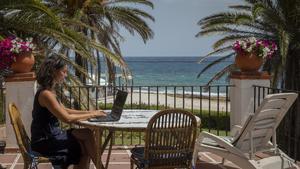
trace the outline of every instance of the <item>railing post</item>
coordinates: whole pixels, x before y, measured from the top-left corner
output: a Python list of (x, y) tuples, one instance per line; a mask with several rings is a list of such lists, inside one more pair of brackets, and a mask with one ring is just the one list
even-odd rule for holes
[(266, 87), (270, 87), (270, 75), (269, 75), (265, 72), (256, 72), (252, 73), (252, 72), (248, 73), (240, 72), (232, 72), (230, 76), (230, 85), (232, 85), (235, 87), (231, 87), (229, 92), (230, 100), (231, 113), (230, 116), (230, 128), (232, 132), (232, 130), (234, 125), (238, 125), (242, 126), (248, 117), (250, 113), (253, 113), (253, 108), (255, 99), (254, 98), (254, 85), (262, 86)]
[(22, 73), (14, 74), (10, 76), (5, 79), (6, 95), (6, 138), (7, 148), (17, 148), (16, 140), (14, 131), (13, 130), (8, 112), (8, 104), (14, 102), (18, 108), (21, 114), (21, 117), (24, 124), (24, 126), (30, 138), (31, 134), (30, 129), (30, 127), (32, 119), (32, 113), (34, 97), (37, 89), (37, 85), (36, 81), (35, 74), (34, 72), (31, 72), (27, 73)]

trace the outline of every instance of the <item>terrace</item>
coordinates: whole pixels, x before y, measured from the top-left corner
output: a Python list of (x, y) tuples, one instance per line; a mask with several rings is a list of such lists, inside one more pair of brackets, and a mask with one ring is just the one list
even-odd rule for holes
[[(221, 163), (222, 159), (219, 157), (213, 154), (209, 153), (201, 153), (201, 159), (197, 162), (196, 169), (225, 169), (223, 168), (232, 169), (239, 169), (239, 167), (238, 167), (229, 161), (225, 161), (224, 165), (221, 165)], [(127, 149), (131, 147), (123, 146), (114, 146), (113, 149), (110, 162), (108, 168), (111, 169), (126, 169), (130, 168), (130, 151)], [(23, 161), (20, 153), (10, 152), (6, 152), (8, 153), (2, 154), (0, 156), (0, 162), (8, 168), (11, 169), (19, 169), (23, 168)], [(39, 164), (39, 169), (51, 169), (52, 167), (50, 163), (46, 163), (48, 164)], [(105, 161), (108, 152), (104, 152), (103, 160)], [(95, 169), (95, 165), (91, 162), (90, 169)], [(263, 153), (262, 155), (261, 153), (260, 157), (264, 157)]]
[[(204, 86), (119, 86), (115, 88), (105, 86), (74, 86), (61, 88), (59, 98), (65, 101), (65, 105), (71, 108), (93, 109), (97, 107), (103, 109), (110, 109), (115, 95), (116, 88), (126, 89), (129, 93), (126, 104), (125, 109), (151, 109), (160, 110), (170, 108), (179, 108), (187, 110), (200, 117), (202, 122), (199, 131), (208, 131), (217, 135), (226, 136), (230, 134), (230, 123), (232, 115), (232, 108), (234, 105), (230, 96), (230, 91), (233, 91), (238, 86), (232, 85), (209, 86), (208, 88)], [(116, 132), (113, 141), (113, 149), (110, 163), (108, 168), (130, 168), (130, 147), (137, 145), (143, 145), (143, 133), (137, 132), (125, 132)], [(300, 153), (298, 145), (298, 136), (291, 130), (300, 124), (294, 124), (293, 119), (299, 117), (292, 112), (298, 112), (300, 103), (298, 98), (290, 112), (286, 116), (281, 127), (277, 131), (279, 147), (287, 153), (291, 157), (298, 161)], [(208, 152), (204, 152), (201, 156), (197, 163), (197, 168), (211, 168), (215, 169), (222, 168), (239, 168), (229, 161), (225, 161), (224, 165), (220, 165), (222, 158)], [(5, 154), (0, 154), (0, 163), (10, 168), (22, 168), (22, 156), (13, 148), (7, 147)], [(253, 106), (247, 110), (253, 112), (265, 96), (270, 93), (286, 92), (283, 90), (267, 87), (251, 85), (252, 97)], [(2, 87), (0, 92), (2, 117), (2, 121), (6, 120), (3, 112), (6, 112), (5, 97), (7, 93), (6, 88)], [(40, 164), (38, 168), (51, 168), (51, 164)], [(269, 155), (260, 153), (256, 154), (256, 158), (263, 158)], [(5, 134), (5, 124), (1, 129), (2, 139)], [(105, 161), (107, 152), (102, 157)], [(62, 124), (63, 127), (68, 127), (70, 125)], [(95, 168), (92, 163), (90, 168)], [(285, 132), (282, 132), (284, 127)]]

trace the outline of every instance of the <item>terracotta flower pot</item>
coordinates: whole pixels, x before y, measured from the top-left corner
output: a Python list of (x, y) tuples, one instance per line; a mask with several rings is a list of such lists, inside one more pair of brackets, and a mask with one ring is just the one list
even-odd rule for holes
[(259, 68), (261, 67), (263, 63), (263, 59), (262, 58), (257, 56), (257, 55), (253, 53), (248, 53), (244, 52), (242, 53), (238, 53), (235, 59), (235, 63), (238, 68), (243, 72), (258, 72)]
[(25, 73), (30, 72), (35, 62), (34, 56), (32, 52), (23, 52), (19, 54), (16, 58), (16, 62), (13, 62), (11, 66), (11, 70), (15, 73)]

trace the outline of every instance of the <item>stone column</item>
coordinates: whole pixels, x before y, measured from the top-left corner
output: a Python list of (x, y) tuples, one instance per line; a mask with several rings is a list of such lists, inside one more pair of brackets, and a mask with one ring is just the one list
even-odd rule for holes
[(15, 103), (19, 110), (21, 114), (21, 117), (28, 135), (31, 136), (30, 133), (30, 127), (32, 119), (32, 113), (34, 97), (35, 94), (37, 89), (37, 85), (36, 81), (35, 74), (34, 72), (30, 72), (28, 73), (22, 73), (14, 74), (10, 76), (5, 79), (6, 95), (6, 140), (7, 148), (14, 148), (18, 147), (16, 141), (15, 134), (11, 124), (10, 118), (8, 112), (8, 104), (13, 102), (14, 103)]
[(232, 72), (230, 76), (230, 85), (234, 85), (230, 89), (230, 104), (231, 108), (230, 121), (230, 126), (231, 130), (234, 125), (240, 125), (242, 126), (246, 120), (248, 118), (249, 114), (254, 112), (254, 85), (268, 87), (270, 87), (270, 74), (269, 76), (266, 72), (258, 73), (250, 73), (236, 72)]

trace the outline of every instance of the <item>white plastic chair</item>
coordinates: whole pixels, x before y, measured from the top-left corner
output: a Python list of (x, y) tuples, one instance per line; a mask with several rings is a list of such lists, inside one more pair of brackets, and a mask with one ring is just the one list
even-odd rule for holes
[[(232, 162), (243, 169), (280, 169), (294, 167), (298, 169), (299, 167), (295, 165), (292, 159), (291, 159), (278, 148), (276, 142), (276, 129), (288, 110), (299, 95), (295, 93), (280, 93), (278, 94), (271, 94), (266, 96), (259, 107), (258, 107), (253, 115), (250, 115), (243, 126), (235, 126), (240, 129), (233, 137), (222, 137), (206, 132), (201, 132), (196, 142), (193, 158), (194, 165), (198, 157), (198, 152), (209, 152), (217, 155), (223, 158), (222, 163), (226, 159)], [(257, 152), (267, 152), (267, 151), (271, 152), (272, 156), (258, 160), (254, 158)], [(272, 136), (272, 143), (270, 141)]]

